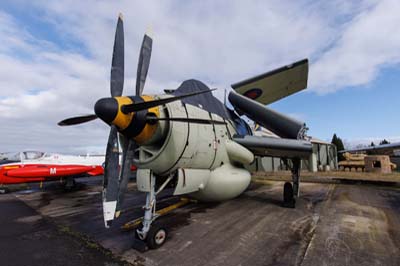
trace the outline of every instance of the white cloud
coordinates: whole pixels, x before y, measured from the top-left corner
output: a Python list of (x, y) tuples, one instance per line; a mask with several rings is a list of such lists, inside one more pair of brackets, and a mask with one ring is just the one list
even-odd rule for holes
[(399, 27), (400, 23), (400, 2), (396, 0), (385, 0), (379, 1), (358, 13), (346, 24), (344, 29), (337, 38), (337, 43), (324, 53), (312, 66), (310, 76), (311, 86), (316, 92), (323, 93), (331, 92), (351, 86), (365, 85), (372, 81), (378, 74), (381, 69), (385, 67), (389, 67), (400, 63), (400, 31)]
[(93, 112), (93, 105), (96, 100), (109, 94), (109, 75), (116, 16), (122, 10), (124, 14), (126, 66), (125, 92), (133, 94), (138, 51), (144, 31), (150, 24), (154, 32), (153, 54), (146, 89), (148, 93), (160, 92), (164, 89), (176, 88), (184, 79), (198, 78), (210, 86), (221, 88), (214, 93), (222, 100), (224, 88), (229, 88), (230, 84), (305, 57), (311, 58), (310, 89), (319, 93), (331, 92), (349, 86), (367, 84), (377, 75), (382, 67), (396, 65), (399, 61), (400, 34), (396, 34), (400, 16), (399, 2), (390, 0), (376, 1), (371, 0), (359, 1), (254, 1), (250, 2), (238, 1), (165, 1), (161, 2), (125, 1), (34, 1), (21, 1), (14, 2), (14, 8), (41, 14), (29, 19), (38, 19), (58, 36), (59, 40), (44, 37), (35, 33), (23, 17), (0, 11), (0, 122), (7, 127), (0, 133), (0, 150), (14, 150), (36, 146), (37, 148), (76, 152), (103, 146), (107, 140), (107, 127), (98, 121), (72, 128), (58, 128), (55, 123), (65, 117)]

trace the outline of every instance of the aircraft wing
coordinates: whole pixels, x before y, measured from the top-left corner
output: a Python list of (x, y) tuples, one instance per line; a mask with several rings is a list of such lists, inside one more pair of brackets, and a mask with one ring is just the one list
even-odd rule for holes
[(269, 104), (302, 90), (307, 87), (308, 73), (308, 59), (304, 59), (294, 63), (257, 76), (231, 85), (232, 88), (238, 93), (248, 97), (261, 103), (264, 105)]
[(254, 155), (259, 156), (265, 156), (287, 158), (304, 158), (308, 159), (312, 151), (312, 145), (310, 141), (300, 140), (279, 138), (258, 136), (250, 136), (248, 135), (243, 137), (234, 137), (233, 140), (253, 152)]

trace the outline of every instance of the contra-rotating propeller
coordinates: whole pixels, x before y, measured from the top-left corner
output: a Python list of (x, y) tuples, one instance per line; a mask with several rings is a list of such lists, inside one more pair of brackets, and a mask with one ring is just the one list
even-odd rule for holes
[[(154, 124), (160, 121), (167, 121), (182, 122), (206, 124), (221, 123), (216, 121), (210, 121), (205, 119), (181, 118), (176, 117), (172, 118), (161, 118), (153, 116), (152, 113), (147, 112), (148, 109), (188, 97), (211, 92), (211, 90), (207, 90), (160, 99), (148, 99), (144, 100), (141, 96), (143, 91), (149, 67), (152, 48), (152, 39), (147, 35), (144, 36), (139, 57), (136, 81), (135, 96), (131, 97), (121, 97), (123, 91), (124, 79), (124, 35), (122, 14), (120, 14), (118, 19), (115, 36), (112, 60), (110, 88), (111, 97), (98, 100), (95, 105), (95, 114), (74, 117), (66, 119), (57, 124), (63, 126), (73, 125), (87, 122), (99, 118), (110, 125), (110, 131), (106, 151), (103, 185), (103, 207), (105, 226), (109, 227), (113, 219), (120, 215), (121, 207), (131, 171), (131, 166), (133, 159), (134, 151), (137, 145), (134, 140), (135, 134), (139, 134), (140, 130), (147, 124)], [(119, 122), (129, 120), (130, 133), (126, 132)], [(123, 154), (121, 168), (119, 157), (119, 140), (121, 141)]]

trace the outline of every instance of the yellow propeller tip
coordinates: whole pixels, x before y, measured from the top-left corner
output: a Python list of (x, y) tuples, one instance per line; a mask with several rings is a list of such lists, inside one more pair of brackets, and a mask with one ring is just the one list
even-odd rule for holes
[(153, 30), (152, 25), (148, 25), (146, 31), (146, 33), (145, 33), (148, 37), (153, 38)]

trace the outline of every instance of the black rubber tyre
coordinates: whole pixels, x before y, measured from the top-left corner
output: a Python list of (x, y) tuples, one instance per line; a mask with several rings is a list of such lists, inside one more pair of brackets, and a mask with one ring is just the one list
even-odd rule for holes
[(283, 198), (283, 203), (284, 207), (293, 208), (295, 207), (295, 202), (293, 188), (292, 184), (290, 182), (286, 182), (284, 185)]
[(148, 233), (146, 238), (146, 242), (149, 248), (152, 249), (156, 249), (160, 247), (166, 242), (167, 236), (167, 230), (163, 227), (162, 227), (155, 224), (153, 225), (152, 225)]
[(65, 182), (64, 187), (64, 191), (69, 192), (75, 190), (77, 188), (77, 184), (74, 178), (70, 179), (67, 179)]

